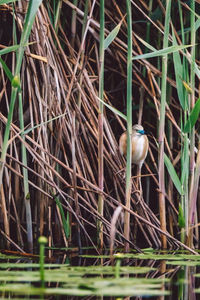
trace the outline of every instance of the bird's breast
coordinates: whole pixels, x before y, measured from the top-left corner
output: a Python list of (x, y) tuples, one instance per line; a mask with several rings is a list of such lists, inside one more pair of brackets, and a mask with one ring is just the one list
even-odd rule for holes
[[(147, 155), (149, 145), (147, 136), (145, 135), (134, 135), (136, 136), (132, 136), (132, 163), (136, 164), (137, 165), (142, 165)], [(122, 134), (119, 141), (119, 149), (121, 154), (125, 156), (126, 156), (127, 148), (127, 134), (126, 132)]]
[(146, 135), (143, 135), (139, 136), (133, 136), (132, 139), (132, 163), (138, 164), (142, 164), (146, 157), (148, 149), (148, 139)]

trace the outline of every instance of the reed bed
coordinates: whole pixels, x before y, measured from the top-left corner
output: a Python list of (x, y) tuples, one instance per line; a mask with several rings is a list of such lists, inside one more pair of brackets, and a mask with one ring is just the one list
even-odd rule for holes
[[(199, 245), (199, 186), (200, 166), (199, 113), (200, 109), (199, 90), (199, 53), (194, 48), (198, 48), (199, 2), (191, 1), (190, 5), (179, 1), (125, 1), (83, 1), (29, 1), (31, 16), (27, 15), (27, 1), (14, 1), (0, 5), (1, 22), (2, 26), (0, 52), (1, 65), (0, 90), (1, 203), (0, 220), (1, 247), (9, 247), (23, 251), (33, 251), (38, 237), (44, 234), (48, 239), (48, 246), (73, 246), (77, 247), (92, 246), (98, 251), (109, 246), (140, 250), (141, 247), (166, 248), (174, 248), (183, 247), (191, 251)], [(120, 155), (118, 145), (119, 137), (126, 128), (131, 137), (132, 124), (141, 123), (148, 133), (150, 145), (149, 153), (142, 169), (143, 194), (136, 189), (136, 169), (131, 164), (130, 155), (128, 160)], [(24, 22), (25, 17), (32, 18), (31, 31), (27, 32), (27, 26), (31, 24)], [(120, 205), (122, 209), (113, 222), (112, 216)], [(37, 2), (36, 18), (30, 6)]]

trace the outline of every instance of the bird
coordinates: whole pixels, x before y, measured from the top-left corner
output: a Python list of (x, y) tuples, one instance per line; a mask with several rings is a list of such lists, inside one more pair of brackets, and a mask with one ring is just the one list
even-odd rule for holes
[[(138, 175), (140, 187), (140, 191), (142, 187), (140, 178), (141, 174), (141, 169), (148, 152), (149, 146), (149, 142), (146, 134), (144, 130), (143, 126), (142, 126), (138, 124), (134, 124), (132, 128), (132, 134), (131, 138), (132, 144), (132, 163), (138, 166)], [(127, 150), (127, 131), (126, 131), (120, 136), (119, 143), (119, 150), (121, 154), (122, 155), (126, 156)]]

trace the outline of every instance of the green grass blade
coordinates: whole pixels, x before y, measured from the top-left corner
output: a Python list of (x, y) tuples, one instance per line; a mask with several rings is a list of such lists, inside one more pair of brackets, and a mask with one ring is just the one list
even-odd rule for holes
[[(21, 144), (22, 162), (25, 167), (22, 168), (23, 173), (23, 177), (24, 197), (24, 201), (26, 212), (27, 233), (28, 247), (29, 251), (32, 252), (33, 250), (33, 241), (32, 222), (32, 217), (31, 208), (30, 195), (28, 177), (28, 171), (26, 167), (28, 165), (27, 160), (27, 154), (25, 146), (23, 142)], [(24, 128), (24, 124), (23, 107), (22, 95), (21, 90), (18, 94), (19, 98), (19, 112), (20, 128), (23, 132)], [(22, 138), (25, 142), (25, 138), (23, 135)]]
[(106, 50), (116, 37), (120, 29), (121, 25), (123, 21), (122, 19), (119, 24), (111, 31), (104, 41), (104, 50)]
[(198, 66), (195, 61), (194, 67), (195, 73), (198, 77), (200, 80), (200, 71)]
[(145, 47), (154, 52), (155, 51), (157, 51), (157, 49), (152, 46), (148, 43), (146, 43), (148, 42), (142, 39), (142, 38), (135, 34), (137, 38)]
[(42, 122), (41, 123), (36, 125), (32, 127), (27, 129), (28, 130), (26, 130), (21, 133), (25, 135), (27, 134), (33, 130), (43, 125), (45, 125), (55, 120), (65, 116), (67, 114), (65, 113), (60, 115), (59, 115), (46, 121)]
[(62, 1), (58, 1), (56, 9), (54, 16), (55, 16), (54, 19), (54, 27), (57, 33), (59, 21), (61, 12), (62, 5)]
[[(25, 18), (25, 22), (22, 34), (20, 41), (20, 45), (18, 51), (17, 59), (14, 77), (12, 81), (12, 85), (11, 98), (8, 115), (5, 131), (4, 136), (1, 155), (0, 164), (0, 186), (1, 188), (3, 177), (3, 173), (5, 160), (7, 152), (9, 136), (10, 134), (10, 128), (13, 116), (14, 109), (17, 93), (19, 89), (20, 81), (20, 76), (19, 76), (21, 68), (24, 52), (25, 45), (27, 44), (35, 16), (40, 4), (41, 4), (42, 0), (32, 0), (30, 1), (29, 2), (28, 11)], [(8, 48), (4, 49), (2, 50), (8, 50)], [(19, 78), (19, 83), (18, 81)], [(14, 84), (17, 83), (16, 85)]]
[(195, 104), (194, 108), (193, 108), (185, 125), (184, 130), (185, 133), (189, 133), (189, 132), (194, 126), (198, 119), (200, 112), (200, 97)]
[(39, 7), (42, 2), (42, 0), (33, 0), (29, 2), (28, 10), (25, 19), (24, 28), (20, 41), (20, 47), (18, 51), (18, 57), (16, 67), (16, 72), (14, 73), (18, 74), (20, 71), (23, 57), (24, 53), (24, 48), (28, 41), (29, 37), (33, 25), (34, 19), (35, 21), (35, 16)]
[(63, 227), (65, 234), (65, 235), (67, 239), (69, 238), (70, 230), (69, 223), (65, 217), (65, 214), (63, 208), (59, 199), (57, 198), (59, 197), (55, 197), (55, 200), (60, 212), (62, 220)]
[(195, 31), (197, 31), (199, 29), (200, 25), (200, 19), (198, 19), (195, 23)]
[(183, 162), (182, 166), (181, 181), (183, 185), (186, 180), (187, 182), (188, 177), (189, 163), (189, 155), (188, 142), (188, 138), (186, 137), (184, 137), (184, 144), (182, 156), (183, 156), (182, 158)]
[[(184, 94), (183, 83), (181, 79), (182, 77), (183, 79), (183, 66), (181, 62), (181, 58), (179, 52), (177, 51), (175, 52), (173, 52), (173, 58), (175, 73), (176, 82), (177, 90), (179, 101), (183, 109), (185, 110), (185, 99)], [(177, 43), (176, 38), (174, 32), (175, 31), (172, 31), (173, 41), (173, 46), (177, 46)]]
[(13, 77), (12, 73), (6, 64), (0, 56), (0, 62), (7, 76), (12, 83)]
[(132, 58), (133, 60), (144, 59), (156, 57), (170, 54), (175, 52), (178, 51), (185, 49), (189, 47), (191, 47), (191, 45), (177, 45), (175, 46), (166, 47), (166, 48), (160, 50), (154, 51), (150, 53), (139, 55), (136, 56)]
[(96, 98), (101, 102), (113, 112), (113, 113), (118, 115), (126, 121), (127, 119), (126, 115), (125, 115), (121, 112), (115, 108), (111, 106), (102, 100), (98, 97)]
[(169, 173), (170, 177), (172, 180), (176, 188), (180, 195), (182, 195), (183, 191), (182, 190), (182, 186), (178, 176), (175, 170), (173, 165), (165, 153), (164, 156), (164, 161), (167, 169)]
[(19, 49), (20, 45), (14, 45), (12, 46), (7, 47), (4, 49), (0, 50), (0, 56), (11, 52), (15, 51)]

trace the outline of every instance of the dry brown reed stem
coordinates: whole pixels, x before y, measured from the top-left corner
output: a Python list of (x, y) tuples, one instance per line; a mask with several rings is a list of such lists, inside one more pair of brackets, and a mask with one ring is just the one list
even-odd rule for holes
[(81, 42), (80, 48), (77, 56), (76, 63), (74, 67), (74, 69), (72, 75), (71, 81), (69, 87), (68, 93), (67, 95), (66, 102), (68, 102), (71, 94), (71, 92), (74, 82), (77, 70), (79, 65), (79, 61), (82, 53), (85, 42), (85, 39), (87, 34), (91, 19), (93, 12), (95, 6), (96, 0), (94, 0), (92, 4), (90, 12), (88, 17), (88, 21), (86, 25), (82, 41)]
[[(75, 115), (75, 111), (72, 116), (72, 130), (71, 134), (72, 144), (72, 155), (73, 173), (73, 196), (75, 204), (75, 212), (78, 218), (80, 218), (80, 212), (78, 200), (77, 187), (76, 167), (77, 164), (76, 159), (76, 149), (75, 144), (76, 146), (76, 128)], [(80, 227), (78, 223), (77, 225), (77, 237), (78, 243), (77, 243), (80, 249), (81, 247), (81, 236)]]
[[(180, 242), (174, 238), (170, 236), (167, 232), (163, 232), (162, 230), (151, 223), (145, 219), (144, 219), (137, 214), (130, 210), (129, 212), (137, 218), (143, 222), (149, 225), (154, 228), (160, 232), (164, 234), (168, 237), (173, 241), (179, 245), (183, 247), (193, 253), (196, 254), (196, 252), (191, 249)], [(114, 202), (119, 203), (118, 201), (112, 198), (113, 203)], [(126, 207), (122, 205), (123, 208), (126, 209)], [(37, 188), (39, 187), (35, 186), (36, 189), (39, 189)], [(29, 183), (33, 185), (30, 181)], [(96, 210), (96, 214), (97, 216), (97, 212)], [(108, 198), (108, 195), (104, 195), (107, 196)], [(105, 200), (107, 201), (106, 197)], [(51, 195), (48, 196), (51, 197)], [(131, 241), (130, 243), (132, 244)]]
[[(115, 115), (106, 108), (104, 122), (104, 137), (105, 188), (103, 193), (105, 200), (105, 214), (103, 218), (97, 211), (97, 199), (100, 191), (98, 187), (97, 151), (98, 139), (98, 70), (97, 65), (98, 57), (97, 53), (99, 38), (99, 26), (97, 8), (88, 21), (87, 36), (83, 37), (86, 48), (83, 56), (78, 53), (70, 43), (70, 37), (64, 23), (58, 22), (58, 34), (51, 23), (45, 5), (41, 5), (37, 19), (32, 31), (31, 40), (36, 43), (27, 47), (23, 63), (22, 84), (22, 89), (24, 100), (24, 117), (26, 129), (37, 125), (38, 127), (25, 134), (25, 142), (21, 140), (17, 112), (17, 108), (11, 131), (10, 146), (5, 168), (3, 194), (5, 200), (4, 211), (1, 203), (1, 216), (5, 221), (0, 234), (8, 239), (12, 246), (21, 249), (26, 246), (26, 226), (23, 205), (21, 200), (23, 175), (19, 143), (23, 142), (28, 152), (28, 163), (29, 183), (31, 187), (31, 198), (34, 230), (39, 230), (45, 234), (50, 230), (52, 234), (50, 244), (55, 244), (68, 246), (70, 240), (66, 239), (59, 210), (52, 195), (58, 192), (60, 201), (65, 213), (70, 212), (72, 227), (72, 232), (76, 232), (75, 226), (81, 230), (84, 245), (94, 245), (93, 240), (96, 233), (96, 221), (101, 220), (104, 226), (104, 246), (108, 246), (112, 215), (118, 205), (124, 208), (125, 190), (125, 185), (122, 168), (126, 165), (118, 150), (118, 140), (120, 135), (125, 128), (125, 124), (119, 116)], [(140, 246), (160, 247), (160, 234), (166, 234), (169, 246), (174, 247), (182, 247), (176, 238), (177, 216), (177, 197), (174, 191), (172, 203), (172, 195), (166, 190), (167, 208), (173, 211), (173, 221), (170, 221), (170, 228), (173, 228), (174, 237), (160, 230), (160, 223), (157, 217), (158, 183), (157, 177), (153, 175), (150, 179), (150, 186), (149, 207), (144, 200), (140, 201), (135, 189), (135, 178), (133, 178), (133, 186), (130, 211), (131, 221), (130, 240), (127, 240), (131, 247), (139, 250)], [(124, 112), (124, 102), (125, 96), (124, 87), (126, 83), (126, 21), (123, 22), (120, 33), (110, 47), (106, 54), (105, 69), (105, 83), (104, 98), (106, 102)], [(156, 136), (157, 120), (159, 116), (160, 102), (160, 90), (157, 80), (161, 73), (152, 61), (140, 60), (134, 65), (133, 74), (133, 85), (137, 94), (132, 101), (135, 108), (139, 103), (139, 97), (137, 91), (141, 85), (144, 90), (144, 100), (142, 119), (145, 128)], [(9, 105), (9, 91), (4, 73), (1, 68), (0, 89), (0, 99), (4, 106), (0, 114), (0, 124), (2, 132), (7, 120), (7, 113), (6, 109)], [(123, 3), (112, 0), (116, 8), (112, 10), (106, 9), (106, 35), (112, 30), (112, 24), (117, 24), (125, 13)], [(181, 131), (177, 117), (178, 105), (175, 97), (172, 102), (166, 108), (166, 118), (171, 124), (174, 136), (181, 137)], [(148, 166), (143, 167), (143, 175), (147, 173), (156, 174), (158, 169), (156, 143), (150, 138), (150, 148)], [(144, 18), (152, 23), (153, 30), (162, 32), (157, 22), (152, 22), (147, 15), (149, 11), (145, 8), (145, 1), (133, 1), (134, 13), (142, 12)], [(173, 164), (178, 170), (180, 162), (178, 158), (179, 145), (172, 145), (165, 139), (167, 155), (171, 156)], [(124, 245), (123, 222), (119, 220), (115, 238), (115, 247)], [(133, 56), (142, 52), (143, 46), (138, 38), (139, 34), (137, 27), (133, 34), (134, 40)], [(65, 14), (71, 14), (71, 9), (75, 8), (70, 1), (64, 0), (62, 8)], [(84, 12), (76, 7), (77, 17), (77, 28), (82, 25)], [(21, 14), (16, 14), (16, 20), (19, 32), (21, 32)], [(147, 69), (148, 78), (143, 78), (140, 67)], [(176, 85), (173, 79), (167, 78), (169, 84), (172, 88)], [(75, 36), (75, 45), (80, 45), (80, 36)], [(151, 114), (151, 125), (146, 119), (147, 112)], [(62, 117), (50, 122), (46, 122), (58, 115)], [(73, 125), (73, 112), (78, 123)], [(76, 103), (79, 96), (81, 100), (81, 107)], [(135, 120), (138, 110), (133, 110)], [(15, 232), (11, 223), (16, 227)], [(70, 24), (66, 21), (69, 29)]]
[[(132, 211), (129, 212), (138, 218), (138, 219), (143, 221), (145, 223), (151, 226), (157, 230), (161, 232), (163, 231), (161, 230), (155, 226), (151, 223), (147, 221), (141, 217), (137, 214)], [(170, 238), (178, 244), (182, 245), (182, 243), (181, 243), (175, 239), (171, 237)], [(95, 185), (94, 189), (95, 187), (95, 190), (99, 190), (98, 189)], [(191, 249), (187, 247), (186, 247), (183, 245), (186, 249), (190, 249), (191, 252)], [(166, 232), (166, 236), (167, 236), (170, 237), (169, 236)], [(115, 202), (115, 201), (113, 198), (112, 200)], [(122, 207), (125, 209), (126, 209), (124, 206)], [(41, 148), (39, 145), (37, 146)], [(73, 172), (73, 170), (70, 171)], [(104, 195), (107, 196), (109, 195)], [(89, 182), (88, 183), (89, 185)]]
[[(8, 218), (8, 213), (6, 207), (6, 202), (4, 189), (2, 184), (1, 186), (1, 198), (0, 196), (1, 200), (1, 206), (3, 217), (4, 224), (4, 228), (6, 236), (10, 236), (10, 230)], [(8, 249), (9, 248), (9, 244), (7, 244)]]
[(24, 250), (18, 246), (18, 244), (13, 241), (8, 235), (6, 235), (4, 231), (0, 229), (0, 232), (3, 237), (5, 237), (5, 238), (8, 242), (9, 243), (21, 252), (24, 252)]

